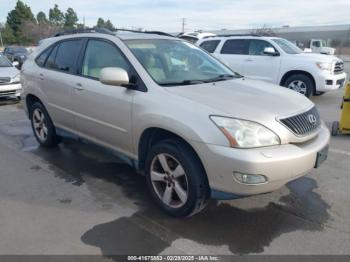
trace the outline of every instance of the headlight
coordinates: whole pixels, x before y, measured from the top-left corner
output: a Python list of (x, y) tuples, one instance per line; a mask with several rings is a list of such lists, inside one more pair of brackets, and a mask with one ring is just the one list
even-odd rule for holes
[(331, 63), (317, 62), (316, 64), (319, 69), (326, 71), (332, 72), (332, 70), (333, 64)]
[(210, 116), (211, 120), (216, 124), (226, 137), (230, 143), (231, 147), (244, 148), (251, 148), (269, 146), (276, 145), (280, 144), (280, 140), (278, 136), (274, 132), (260, 124), (251, 121), (215, 116)]
[(12, 83), (19, 83), (20, 81), (20, 74), (17, 74), (16, 76), (12, 78)]

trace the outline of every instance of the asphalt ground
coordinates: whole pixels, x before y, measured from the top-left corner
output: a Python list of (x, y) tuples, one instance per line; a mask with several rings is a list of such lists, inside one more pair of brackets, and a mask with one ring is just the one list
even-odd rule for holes
[[(145, 178), (137, 174), (132, 166), (125, 158), (112, 155), (97, 147), (65, 138), (58, 148), (52, 149), (39, 148), (33, 136), (30, 124), (18, 102), (1, 99), (0, 104), (0, 254), (101, 254), (108, 257), (114, 254), (205, 254), (209, 255), (250, 254), (350, 254), (350, 136), (332, 137), (328, 159), (323, 165), (306, 176), (292, 182), (275, 192), (243, 199), (228, 201), (211, 201), (206, 209), (193, 217), (185, 219), (175, 219), (163, 214), (153, 203), (146, 188)], [(339, 118), (343, 89), (311, 99), (317, 104), (322, 117), (328, 125)]]

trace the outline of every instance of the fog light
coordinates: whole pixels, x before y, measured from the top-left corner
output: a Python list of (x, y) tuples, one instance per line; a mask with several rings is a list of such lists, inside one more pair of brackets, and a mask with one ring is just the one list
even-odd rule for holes
[(236, 180), (237, 180), (241, 183), (248, 184), (261, 184), (267, 182), (267, 178), (263, 175), (257, 175), (245, 174), (237, 172), (233, 172), (235, 173), (233, 174)]

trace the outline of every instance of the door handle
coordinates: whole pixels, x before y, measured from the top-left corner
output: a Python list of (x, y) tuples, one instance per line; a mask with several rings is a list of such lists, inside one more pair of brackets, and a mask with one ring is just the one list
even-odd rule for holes
[(44, 76), (41, 72), (39, 75), (39, 79), (42, 80), (44, 80)]
[(84, 89), (81, 83), (77, 83), (74, 88), (75, 90), (80, 91), (84, 90)]
[(246, 60), (244, 61), (251, 62), (254, 60), (249, 58), (248, 59), (244, 59)]

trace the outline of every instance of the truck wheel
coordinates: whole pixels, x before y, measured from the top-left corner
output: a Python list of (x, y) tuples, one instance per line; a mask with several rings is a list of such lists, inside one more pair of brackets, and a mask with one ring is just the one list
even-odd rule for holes
[(332, 124), (331, 132), (332, 136), (337, 136), (339, 133), (339, 123), (338, 121), (334, 121)]
[(296, 74), (289, 77), (288, 77), (283, 86), (298, 92), (306, 96), (306, 97), (310, 97), (313, 93), (315, 88), (312, 80), (309, 76), (302, 74)]
[(44, 106), (40, 103), (39, 102), (35, 102), (31, 107), (29, 111), (30, 113), (30, 118), (33, 131), (34, 134), (36, 139), (39, 143), (41, 146), (48, 147), (52, 147), (56, 146), (59, 142), (59, 138), (56, 134), (56, 130), (50, 117), (47, 111)]
[(209, 184), (204, 170), (199, 160), (190, 147), (180, 140), (170, 139), (159, 142), (151, 148), (146, 160), (146, 175), (147, 183), (153, 198), (159, 207), (168, 214), (175, 217), (188, 217), (193, 215), (201, 210), (205, 207), (210, 194)]

